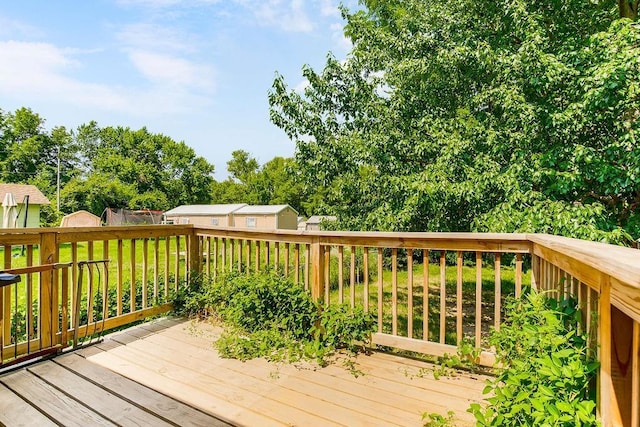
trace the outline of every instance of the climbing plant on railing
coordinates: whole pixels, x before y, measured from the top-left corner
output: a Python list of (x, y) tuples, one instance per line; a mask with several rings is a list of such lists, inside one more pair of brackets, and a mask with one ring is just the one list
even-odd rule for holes
[(487, 399), (488, 405), (484, 407), (476, 403), (472, 404), (469, 410), (475, 416), (479, 426), (546, 425), (596, 425), (594, 391), (590, 386), (599, 365), (592, 350), (588, 346), (588, 340), (579, 327), (581, 313), (574, 299), (563, 300), (559, 302), (535, 291), (531, 291), (521, 299), (508, 303), (506, 311), (505, 320), (498, 331), (492, 331), (490, 342), (496, 349), (499, 366), (496, 379), (489, 382), (484, 392), (492, 395)]

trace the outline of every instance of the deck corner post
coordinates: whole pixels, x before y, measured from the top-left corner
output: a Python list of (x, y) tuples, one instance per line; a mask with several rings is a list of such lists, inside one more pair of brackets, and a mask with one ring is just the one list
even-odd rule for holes
[(612, 371), (612, 318), (611, 295), (611, 281), (609, 276), (603, 273), (600, 278), (600, 293), (598, 303), (598, 334), (597, 332), (599, 346), (598, 353), (598, 358), (600, 365), (598, 376), (597, 405), (602, 425), (622, 425), (620, 410), (613, 384)]
[(324, 293), (324, 285), (325, 281), (324, 274), (324, 258), (323, 250), (324, 248), (320, 241), (320, 237), (315, 237), (312, 239), (311, 250), (311, 286), (311, 294), (313, 299), (317, 301), (323, 297)]
[[(45, 272), (41, 273), (40, 292), (40, 305), (39, 310), (41, 343), (43, 347), (48, 347), (52, 345), (54, 337), (57, 331), (54, 322), (57, 323), (58, 313), (58, 307), (52, 306), (55, 300), (54, 295), (57, 295), (57, 275), (55, 269), (50, 272)], [(41, 233), (39, 247), (40, 263), (41, 265), (57, 263), (59, 257), (58, 250), (57, 233), (49, 232)]]

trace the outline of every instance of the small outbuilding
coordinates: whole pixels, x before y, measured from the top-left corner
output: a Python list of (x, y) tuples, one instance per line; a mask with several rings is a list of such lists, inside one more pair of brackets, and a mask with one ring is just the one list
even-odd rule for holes
[(285, 229), (296, 230), (298, 222), (298, 212), (289, 205), (247, 205), (233, 212), (234, 217), (235, 227), (240, 228), (248, 228), (266, 230)]
[(15, 210), (15, 215), (11, 215), (12, 217), (8, 224), (1, 224), (5, 228), (21, 228), (25, 226), (25, 215), (26, 217), (26, 227), (40, 227), (40, 214), (41, 206), (51, 204), (48, 199), (38, 188), (33, 185), (17, 184), (0, 184), (0, 201), (9, 200), (15, 201), (10, 206), (5, 203), (4, 206), (0, 206), (1, 213), (0, 218), (5, 218), (5, 210)]
[(64, 216), (61, 221), (61, 227), (97, 227), (101, 226), (101, 218), (85, 210), (80, 210)]
[(164, 213), (164, 223), (181, 224), (189, 224), (213, 226), (230, 227), (234, 227), (234, 213), (241, 208), (248, 205), (244, 204), (214, 204), (210, 205), (183, 205), (170, 210)]
[(318, 231), (323, 229), (321, 225), (325, 222), (332, 222), (337, 220), (337, 216), (315, 215), (309, 218), (306, 222), (305, 229), (311, 231)]

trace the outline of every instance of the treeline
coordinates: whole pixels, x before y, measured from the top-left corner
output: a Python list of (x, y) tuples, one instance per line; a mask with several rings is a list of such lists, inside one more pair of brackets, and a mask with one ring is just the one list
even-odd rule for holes
[[(230, 176), (228, 180), (218, 182), (213, 178), (214, 166), (183, 142), (177, 142), (165, 135), (151, 133), (145, 128), (137, 130), (120, 127), (100, 127), (93, 121), (72, 130), (59, 126), (46, 131), (43, 118), (28, 108), (21, 108), (13, 112), (0, 111), (0, 182), (34, 184), (52, 201), (51, 206), (43, 207), (42, 222), (48, 225), (57, 225), (61, 215), (83, 209), (100, 216), (106, 207), (117, 208), (165, 210), (184, 204), (232, 203), (239, 202), (259, 204), (288, 203), (303, 213), (307, 204), (303, 203), (304, 194), (292, 181), (289, 168), (291, 159), (277, 157), (262, 166), (246, 152), (236, 151), (228, 164)], [(60, 211), (57, 211), (58, 161), (60, 174)]]

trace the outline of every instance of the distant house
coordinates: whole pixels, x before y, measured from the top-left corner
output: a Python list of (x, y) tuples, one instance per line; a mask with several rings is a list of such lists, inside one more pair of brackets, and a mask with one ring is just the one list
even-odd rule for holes
[(179, 224), (189, 224), (228, 227), (234, 227), (234, 213), (241, 208), (248, 205), (244, 204), (214, 204), (212, 205), (183, 205), (165, 212), (164, 215), (166, 223)]
[(80, 210), (64, 216), (61, 221), (61, 227), (97, 227), (101, 226), (101, 218), (89, 212), (84, 210)]
[(336, 221), (338, 217), (334, 216), (330, 216), (314, 215), (309, 218), (306, 222), (306, 230), (314, 231), (318, 231), (322, 229), (322, 222)]
[(234, 220), (236, 228), (249, 228), (265, 230), (286, 229), (294, 230), (297, 229), (298, 219), (298, 213), (290, 205), (247, 205), (233, 212)]
[[(50, 202), (38, 188), (33, 185), (15, 184), (0, 184), (0, 203), (4, 200), (7, 193), (11, 193), (17, 205), (16, 207), (18, 214), (15, 222), (15, 226), (21, 228), (24, 226), (25, 216), (26, 214), (26, 227), (40, 227), (40, 211), (42, 205), (50, 205)], [(4, 214), (4, 209), (0, 204), (0, 219)], [(24, 208), (28, 199), (28, 209)]]

